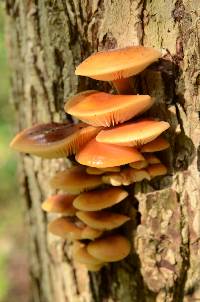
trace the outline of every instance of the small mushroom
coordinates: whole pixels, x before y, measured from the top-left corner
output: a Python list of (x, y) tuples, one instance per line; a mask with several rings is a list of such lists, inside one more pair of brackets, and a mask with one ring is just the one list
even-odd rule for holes
[(110, 235), (103, 238), (97, 239), (92, 242), (88, 243), (87, 250), (89, 254), (103, 262), (113, 262), (121, 260), (128, 256), (130, 252), (131, 247), (129, 242), (124, 236), (118, 235)]
[(124, 215), (107, 211), (90, 212), (78, 211), (77, 210), (76, 215), (77, 217), (87, 225), (95, 229), (102, 230), (102, 231), (111, 230), (116, 228), (119, 227), (130, 219), (129, 217)]
[(92, 265), (96, 266), (103, 265), (102, 261), (101, 261), (90, 255), (87, 251), (87, 246), (84, 244), (79, 243), (79, 247), (77, 247), (73, 248), (73, 256), (74, 260), (80, 263), (88, 265)]
[(87, 239), (94, 240), (94, 239), (99, 237), (102, 235), (102, 231), (96, 230), (87, 226), (84, 224), (75, 220), (73, 220), (68, 217), (61, 217), (59, 218), (54, 220), (48, 224), (48, 231), (51, 233), (64, 239), (72, 240), (80, 240)]
[(145, 154), (145, 157), (144, 155), (146, 162), (147, 160), (148, 165), (152, 164), (156, 164), (161, 163), (160, 159), (153, 154), (147, 154), (149, 153)]
[(161, 164), (152, 164), (154, 165), (149, 165), (147, 168), (147, 170), (151, 178), (155, 178), (153, 177), (165, 175), (167, 174), (167, 169), (165, 165)]
[(152, 106), (153, 102), (152, 98), (147, 95), (115, 95), (103, 92), (93, 91), (86, 91), (78, 94), (71, 98), (65, 105), (65, 110), (66, 112), (87, 123), (94, 126), (102, 126), (106, 127), (113, 126), (117, 124), (122, 123), (139, 114), (147, 110)]
[(94, 54), (89, 57), (78, 66), (75, 71), (76, 75), (86, 76), (97, 80), (108, 81), (112, 81), (114, 85), (119, 93), (126, 93), (131, 91), (130, 84), (127, 78), (131, 76), (139, 73), (152, 63), (156, 61), (161, 57), (161, 53), (155, 49), (142, 46), (133, 46), (120, 49), (113, 49), (105, 51), (98, 52)]
[(169, 143), (165, 138), (159, 137), (146, 144), (141, 147), (140, 151), (143, 152), (155, 152), (162, 151), (168, 148), (169, 148), (170, 144)]
[(101, 175), (107, 172), (118, 172), (120, 171), (120, 167), (119, 166), (117, 167), (101, 168), (87, 167), (86, 171), (88, 174), (97, 175)]
[(135, 169), (140, 169), (145, 168), (150, 164), (155, 164), (160, 163), (160, 159), (153, 154), (148, 154), (148, 153), (144, 155), (144, 159), (145, 158), (143, 161), (133, 162), (135, 163), (130, 163), (129, 166)]
[(128, 168), (124, 168), (120, 173), (112, 173), (105, 175), (102, 176), (102, 179), (104, 183), (109, 184), (113, 186), (119, 186), (124, 185), (122, 186), (127, 186), (135, 182), (139, 182), (145, 179), (150, 180), (150, 176), (148, 172), (144, 169), (137, 170), (130, 167), (126, 167)]
[(105, 188), (107, 189), (100, 190), (96, 190), (88, 192), (81, 193), (78, 197), (76, 197), (73, 203), (73, 206), (77, 209), (84, 211), (97, 211), (113, 206), (117, 204), (123, 200), (128, 196), (128, 193), (124, 190), (120, 188)]
[(130, 185), (130, 181), (129, 181), (122, 176), (121, 173), (108, 173), (107, 175), (103, 175), (102, 178), (103, 182), (106, 184), (107, 184), (117, 187), (115, 186), (120, 186), (124, 185), (125, 186)]
[(144, 119), (137, 122), (132, 123), (128, 123), (115, 127), (111, 129), (105, 129), (99, 132), (99, 133), (96, 137), (96, 141), (103, 143), (119, 145), (124, 146), (136, 146), (138, 147), (147, 143), (153, 140), (157, 137), (164, 131), (170, 127), (169, 123), (163, 121), (159, 121), (147, 119)]
[(101, 176), (95, 175), (90, 175), (86, 173), (86, 171), (85, 167), (78, 165), (80, 166), (75, 166), (64, 171), (59, 172), (50, 180), (50, 184), (52, 188), (56, 189), (60, 189), (66, 191), (70, 194), (77, 194), (84, 191), (96, 188), (102, 184)]
[(100, 264), (96, 265), (92, 264), (87, 264), (85, 265), (88, 271), (94, 272), (98, 272), (104, 265), (105, 264)]
[(135, 162), (129, 164), (130, 167), (135, 169), (139, 169), (139, 170), (144, 168), (148, 166), (148, 161), (147, 163), (146, 159), (143, 160)]
[(80, 164), (98, 168), (105, 168), (118, 166), (127, 164), (131, 162), (142, 160), (144, 159), (142, 155), (135, 148), (129, 147), (120, 146), (108, 144), (98, 142), (94, 139), (88, 143), (77, 153), (76, 158), (77, 162), (81, 163)]
[(73, 202), (77, 195), (61, 194), (56, 194), (58, 195), (53, 195), (48, 197), (42, 204), (42, 209), (47, 212), (55, 213), (59, 213), (71, 216), (75, 215), (76, 210), (73, 206)]
[(59, 158), (66, 157), (77, 152), (82, 146), (97, 135), (101, 128), (97, 128), (81, 123), (76, 125), (68, 123), (49, 123), (47, 124), (40, 124), (24, 130), (17, 134), (10, 144), (11, 148), (12, 148), (18, 151), (33, 154), (39, 156), (43, 158)]

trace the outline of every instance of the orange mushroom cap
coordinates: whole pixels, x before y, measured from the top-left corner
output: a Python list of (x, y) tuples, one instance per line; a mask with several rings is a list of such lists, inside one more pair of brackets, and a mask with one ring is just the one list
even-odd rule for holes
[(111, 235), (103, 238), (97, 239), (94, 241), (89, 243), (87, 247), (87, 250), (89, 254), (103, 262), (113, 262), (121, 260), (127, 257), (130, 252), (131, 247), (129, 242), (124, 236), (118, 235)]
[(108, 188), (106, 189), (100, 190), (96, 190), (88, 192), (81, 193), (78, 197), (76, 197), (73, 203), (73, 206), (77, 209), (84, 211), (97, 211), (113, 206), (118, 203), (125, 199), (128, 195), (127, 191), (124, 190), (120, 188)]
[(77, 153), (76, 158), (77, 162), (81, 163), (82, 165), (86, 165), (92, 167), (100, 168), (104, 168), (118, 166), (128, 164), (128, 163), (144, 159), (142, 155), (134, 148), (114, 145), (106, 144), (98, 142), (94, 139), (88, 143)]
[(139, 73), (145, 69), (149, 65), (161, 57), (161, 53), (155, 49), (142, 46), (133, 46), (121, 49), (117, 49), (105, 51), (98, 52), (94, 54), (89, 57), (78, 66), (75, 71), (75, 75), (80, 75), (90, 77), (97, 80), (107, 81), (111, 81), (123, 78), (126, 78)]
[(50, 184), (52, 188), (56, 189), (60, 189), (66, 191), (71, 194), (77, 194), (86, 190), (93, 189), (101, 185), (102, 183), (101, 176), (95, 175), (90, 175), (86, 173), (86, 171), (85, 167), (81, 166), (76, 166), (63, 171), (59, 172), (50, 180)]
[(148, 166), (147, 169), (148, 172), (151, 178), (153, 178), (157, 176), (167, 175), (165, 174), (167, 174), (167, 170), (166, 166), (160, 163), (161, 164), (153, 164)]
[(165, 139), (161, 137), (159, 137), (154, 140), (142, 146), (140, 150), (142, 152), (156, 152), (164, 150), (168, 148), (169, 148), (170, 145), (168, 141)]
[(75, 214), (76, 210), (73, 206), (73, 202), (77, 195), (61, 194), (56, 194), (58, 195), (53, 195), (48, 197), (42, 204), (42, 209), (45, 211), (53, 213), (60, 213), (71, 216)]
[(77, 152), (83, 145), (96, 136), (96, 135), (102, 128), (97, 128), (81, 123), (77, 124), (77, 125), (65, 123), (62, 124), (58, 123), (49, 123), (47, 124), (40, 124), (24, 130), (17, 134), (10, 144), (11, 148), (12, 148), (18, 151), (33, 154), (45, 158), (59, 158), (68, 156)]
[(78, 211), (77, 210), (76, 215), (77, 217), (87, 225), (93, 228), (104, 231), (107, 230), (111, 230), (116, 228), (119, 227), (130, 219), (129, 217), (124, 215), (107, 211), (90, 212)]
[(76, 95), (69, 100), (65, 105), (65, 110), (66, 112), (87, 123), (94, 126), (101, 126), (108, 127), (115, 124), (122, 123), (127, 120), (147, 110), (152, 106), (153, 102), (152, 98), (147, 95), (115, 95), (103, 92), (93, 91), (86, 91)]
[(102, 235), (102, 232), (86, 226), (82, 223), (77, 222), (72, 220), (68, 217), (61, 217), (55, 220), (54, 220), (48, 224), (48, 231), (51, 233), (64, 239), (75, 240), (89, 239), (92, 240)]
[(164, 131), (170, 127), (169, 123), (162, 121), (151, 120), (147, 119), (144, 119), (137, 122), (132, 123), (128, 123), (115, 127), (111, 129), (107, 129), (100, 131), (96, 138), (97, 141), (103, 143), (119, 145), (124, 146), (138, 146), (142, 145), (151, 141), (161, 134)]

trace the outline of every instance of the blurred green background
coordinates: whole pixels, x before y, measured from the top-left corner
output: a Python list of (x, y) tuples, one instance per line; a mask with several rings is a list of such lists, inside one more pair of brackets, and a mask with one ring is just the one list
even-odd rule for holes
[(29, 300), (28, 296), (29, 288), (26, 252), (26, 246), (25, 242), (27, 241), (26, 234), (24, 234), (23, 207), (23, 202), (20, 197), (16, 174), (18, 157), (13, 151), (9, 149), (9, 143), (13, 135), (15, 122), (13, 109), (9, 101), (10, 88), (9, 87), (9, 71), (6, 54), (5, 37), (5, 18), (4, 7), (2, 3), (0, 3), (0, 86), (0, 218), (0, 287), (0, 302), (12, 302), (17, 301), (24, 302)]

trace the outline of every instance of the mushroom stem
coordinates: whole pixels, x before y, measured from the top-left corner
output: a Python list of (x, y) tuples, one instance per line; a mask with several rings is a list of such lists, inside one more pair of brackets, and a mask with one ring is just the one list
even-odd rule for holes
[(130, 94), (132, 93), (132, 89), (131, 84), (128, 78), (120, 78), (122, 79), (113, 80), (112, 82), (114, 87), (117, 91), (118, 94)]

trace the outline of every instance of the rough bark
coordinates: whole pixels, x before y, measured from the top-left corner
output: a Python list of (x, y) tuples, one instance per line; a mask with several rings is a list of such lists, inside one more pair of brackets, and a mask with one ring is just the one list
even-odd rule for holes
[(12, 74), (12, 100), (15, 107), (18, 120), (18, 129), (30, 126), (36, 122), (61, 121), (67, 118), (63, 112), (64, 101), (78, 91), (90, 88), (109, 90), (109, 85), (84, 78), (79, 78), (74, 75), (75, 66), (91, 53), (97, 50), (141, 44), (155, 47), (162, 50), (165, 56), (159, 64), (155, 64), (138, 76), (137, 88), (139, 92), (147, 93), (155, 97), (156, 104), (150, 113), (170, 122), (171, 128), (168, 135), (172, 148), (163, 154), (163, 161), (169, 166), (169, 174), (158, 181), (140, 184), (130, 189), (132, 196), (124, 211), (128, 211), (134, 218), (134, 207), (138, 207), (140, 215), (136, 223), (129, 225), (125, 231), (133, 243), (133, 252), (125, 261), (110, 265), (98, 273), (88, 274), (86, 270), (72, 261), (69, 244), (54, 237), (47, 233), (47, 221), (52, 218), (44, 213), (40, 207), (41, 201), (52, 192), (48, 185), (48, 178), (56, 172), (71, 163), (66, 160), (43, 160), (27, 155), (21, 157), (21, 184), (26, 202), (26, 220), (30, 243), (30, 269), (32, 281), (34, 302), (95, 301), (156, 302), (187, 302), (200, 300), (200, 258), (199, 253), (200, 223), (200, 198), (199, 190), (200, 150), (199, 141), (200, 135), (199, 120), (200, 104), (199, 100), (200, 58), (200, 48), (199, 33), (200, 29), (199, 4), (197, 0), (114, 0), (6, 0), (6, 6), (8, 25), (8, 44)]

